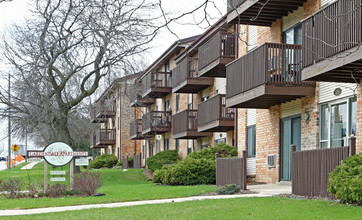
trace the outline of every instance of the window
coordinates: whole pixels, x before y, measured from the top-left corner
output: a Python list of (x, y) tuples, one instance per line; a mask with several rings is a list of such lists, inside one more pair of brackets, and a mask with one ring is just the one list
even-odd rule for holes
[(218, 139), (214, 141), (215, 145), (219, 144), (220, 143), (226, 143), (226, 138), (221, 138), (223, 139)]
[(192, 103), (189, 103), (188, 105), (188, 109), (192, 109), (193, 107), (192, 108)]
[(302, 43), (302, 26), (300, 23), (296, 25), (283, 32), (283, 43), (288, 44), (297, 44), (301, 45)]
[(170, 111), (170, 109), (169, 100), (165, 101), (165, 111)]
[(154, 142), (150, 143), (149, 150), (149, 157), (152, 157), (153, 155), (153, 151), (154, 143), (152, 143)]
[(169, 150), (169, 140), (170, 139), (166, 138), (164, 140), (164, 151)]
[(145, 145), (143, 145), (143, 159), (145, 159), (145, 152), (146, 154), (145, 149)]
[[(170, 67), (169, 60), (167, 60), (164, 65), (165, 65), (165, 72), (170, 72)], [(166, 85), (164, 86), (169, 87), (170, 85), (170, 74), (166, 74), (166, 79), (165, 79), (166, 81)]]
[(247, 156), (250, 157), (255, 157), (256, 153), (256, 126), (254, 125), (247, 127)]
[(180, 94), (176, 94), (176, 112), (179, 112), (180, 108)]
[(160, 140), (156, 140), (156, 153), (159, 153), (160, 151)]
[(356, 136), (356, 125), (357, 121), (356, 119), (357, 111), (357, 107), (356, 98), (347, 99), (328, 103), (320, 105), (320, 148), (331, 148), (344, 146), (348, 146), (348, 137), (352, 135)]
[(177, 140), (175, 141), (176, 143), (175, 142), (177, 152), (179, 152), (179, 139), (175, 139)]

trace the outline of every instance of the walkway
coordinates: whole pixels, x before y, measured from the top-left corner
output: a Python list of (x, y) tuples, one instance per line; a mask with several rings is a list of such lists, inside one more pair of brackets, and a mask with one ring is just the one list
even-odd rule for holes
[(284, 181), (273, 184), (269, 184), (253, 185), (248, 185), (247, 188), (248, 190), (262, 194), (269, 195), (290, 194), (292, 193), (292, 188), (291, 183), (290, 181)]
[(102, 208), (112, 208), (132, 206), (140, 205), (159, 204), (177, 202), (198, 201), (202, 200), (215, 199), (228, 199), (237, 198), (260, 197), (269, 197), (272, 195), (258, 194), (240, 194), (236, 195), (229, 195), (207, 196), (198, 196), (182, 198), (151, 200), (142, 201), (123, 202), (100, 204), (81, 205), (73, 206), (54, 207), (44, 208), (26, 209), (22, 210), (0, 210), (0, 216), (9, 216), (24, 215), (37, 214), (48, 213), (68, 211), (81, 210), (85, 209)]
[(28, 164), (21, 168), (21, 170), (29, 170), (33, 168), (36, 164), (40, 162), (41, 161), (34, 161), (36, 162), (32, 162)]

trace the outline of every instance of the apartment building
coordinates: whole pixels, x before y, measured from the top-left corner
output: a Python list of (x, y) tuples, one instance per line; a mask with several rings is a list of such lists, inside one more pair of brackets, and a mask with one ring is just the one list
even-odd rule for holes
[(290, 145), (296, 143), (298, 151), (311, 149), (347, 146), (347, 137), (354, 135), (357, 139), (357, 152), (361, 152), (361, 128), (362, 115), (360, 110), (362, 106), (360, 82), (362, 62), (361, 35), (361, 0), (331, 0), (269, 1), (263, 6), (258, 1), (244, 0), (228, 0), (227, 24), (237, 24), (239, 42), (237, 59), (226, 66), (226, 108), (237, 108), (237, 147), (240, 154), (243, 150), (247, 150), (249, 159), (255, 158), (255, 181), (270, 183), (290, 179)]
[(101, 149), (101, 154), (113, 154), (119, 159), (129, 156), (132, 156), (141, 152), (142, 142), (138, 140), (131, 140), (130, 135), (129, 125), (137, 113), (130, 106), (130, 97), (134, 90), (134, 82), (135, 78), (139, 77), (141, 73), (127, 76), (114, 80), (111, 84), (98, 99), (95, 103), (91, 111), (91, 122), (99, 124), (99, 127), (91, 136), (90, 142), (91, 148), (97, 148)]

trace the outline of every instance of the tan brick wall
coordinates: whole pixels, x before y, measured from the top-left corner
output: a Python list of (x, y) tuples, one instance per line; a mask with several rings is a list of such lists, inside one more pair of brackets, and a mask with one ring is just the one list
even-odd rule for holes
[(313, 14), (318, 11), (321, 7), (321, 0), (309, 0), (303, 4), (304, 12), (304, 18), (305, 18)]
[(362, 85), (361, 87), (362, 79), (360, 82), (360, 85), (357, 90), (357, 116), (356, 121), (357, 119), (356, 130), (356, 152), (362, 152)]
[(246, 138), (247, 116), (247, 109), (239, 109), (237, 110), (238, 118), (238, 130), (237, 134), (238, 142), (237, 144), (238, 154), (239, 157), (242, 157), (242, 151), (247, 149), (246, 144), (247, 136)]
[[(315, 96), (310, 96), (301, 98), (302, 103), (301, 122), (301, 148), (302, 150), (306, 150), (318, 148), (319, 144), (319, 102), (318, 104), (319, 96), (319, 88), (317, 84), (316, 89), (316, 91)], [(309, 120), (305, 120), (307, 115), (309, 116)]]

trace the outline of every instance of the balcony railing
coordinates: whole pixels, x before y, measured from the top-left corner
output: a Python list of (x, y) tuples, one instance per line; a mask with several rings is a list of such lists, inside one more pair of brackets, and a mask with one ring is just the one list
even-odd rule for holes
[(142, 97), (141, 93), (142, 91), (141, 86), (139, 89), (132, 92), (131, 91), (129, 95), (130, 101), (130, 107), (146, 107), (151, 105), (156, 101), (154, 100), (156, 99), (147, 97), (143, 98)]
[(190, 109), (178, 113), (172, 116), (172, 128), (173, 138), (182, 139), (190, 139), (208, 136), (212, 136), (212, 133), (198, 132), (197, 133), (198, 117), (198, 111), (196, 110), (190, 110)]
[(91, 122), (94, 123), (102, 123), (106, 121), (108, 119), (106, 118), (99, 118), (95, 115), (97, 114), (96, 108), (94, 105), (91, 109), (90, 113), (91, 117)]
[(213, 97), (199, 104), (198, 109), (198, 131), (214, 131), (223, 132), (234, 129), (234, 113), (232, 108), (226, 108), (226, 96), (221, 94)]
[(145, 96), (151, 97), (160, 98), (169, 93), (171, 93), (172, 88), (171, 87), (171, 72), (149, 72), (142, 80), (142, 97), (147, 97)]
[[(200, 76), (212, 76), (208, 74), (202, 70), (207, 67), (211, 70), (214, 66), (219, 65), (224, 65), (230, 62), (235, 59), (236, 51), (236, 40), (237, 36), (235, 33), (219, 32), (207, 42), (199, 48), (199, 65), (198, 65), (200, 72)], [(215, 62), (216, 65), (211, 65)], [(209, 65), (213, 66), (211, 67)]]
[(149, 138), (151, 136), (143, 135), (142, 134), (142, 120), (140, 119), (136, 119), (130, 123), (130, 139), (133, 140), (141, 140)]
[[(327, 59), (335, 56), (354, 47), (360, 47), (362, 40), (362, 1), (360, 0), (351, 1), (339, 0), (320, 11), (303, 21), (302, 25), (303, 27), (303, 63), (302, 67), (305, 68)], [(341, 60), (342, 59), (337, 59), (330, 63)], [(342, 58), (346, 55), (344, 55), (338, 58)]]
[(173, 69), (172, 79), (172, 83), (173, 93), (196, 93), (206, 88), (211, 85), (212, 85), (213, 81), (213, 79), (212, 78), (204, 77), (199, 77), (198, 74), (198, 59), (196, 58), (191, 57), (187, 57), (178, 65)]
[(116, 133), (115, 129), (98, 129), (95, 133), (95, 135), (91, 136), (91, 146), (96, 147), (104, 147), (106, 146), (115, 144), (116, 138)]
[(143, 135), (150, 134), (150, 135), (154, 134), (158, 134), (165, 133), (171, 131), (171, 112), (169, 111), (154, 111), (146, 113), (142, 117), (142, 133)]

